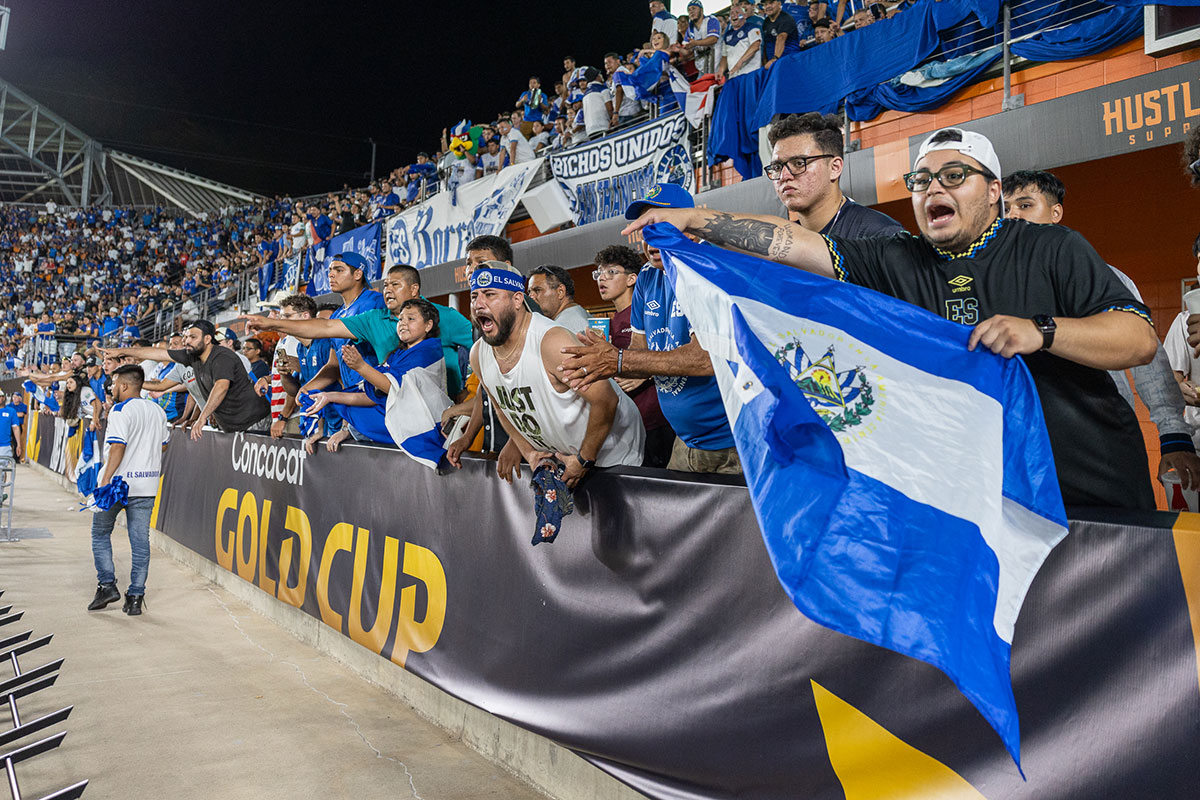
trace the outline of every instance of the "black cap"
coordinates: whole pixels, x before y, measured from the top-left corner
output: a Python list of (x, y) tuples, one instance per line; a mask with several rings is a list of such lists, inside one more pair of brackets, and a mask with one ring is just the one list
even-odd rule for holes
[(203, 335), (216, 336), (216, 328), (209, 320), (197, 320), (190, 323), (187, 327), (193, 327), (201, 330)]

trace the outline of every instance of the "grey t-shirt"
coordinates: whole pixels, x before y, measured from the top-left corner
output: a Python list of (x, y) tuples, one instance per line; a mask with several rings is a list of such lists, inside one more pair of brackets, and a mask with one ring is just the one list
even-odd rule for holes
[(205, 394), (200, 388), (196, 380), (193, 367), (175, 362), (169, 372), (164, 375), (162, 379), (175, 381), (183, 386), (199, 408), (203, 408), (207, 398)]
[(555, 317), (553, 321), (556, 325), (567, 328), (573, 333), (579, 333), (585, 331), (588, 327), (588, 312), (581, 306), (576, 303), (564, 309)]

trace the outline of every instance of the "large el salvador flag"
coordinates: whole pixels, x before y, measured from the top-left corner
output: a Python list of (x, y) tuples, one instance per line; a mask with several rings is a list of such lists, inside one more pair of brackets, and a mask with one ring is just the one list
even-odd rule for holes
[(785, 590), (805, 616), (836, 631), (916, 658), (942, 669), (994, 727), (1019, 767), (1019, 725), (1010, 679), (1010, 656), (1014, 625), (1027, 590), (1044, 559), (1066, 533), (1066, 519), (1039, 400), (1024, 362), (965, 347), (971, 329), (877, 292), (686, 239), (675, 228), (660, 224), (644, 229), (645, 241), (662, 250), (665, 268), (697, 339), (711, 357), (767, 549)]

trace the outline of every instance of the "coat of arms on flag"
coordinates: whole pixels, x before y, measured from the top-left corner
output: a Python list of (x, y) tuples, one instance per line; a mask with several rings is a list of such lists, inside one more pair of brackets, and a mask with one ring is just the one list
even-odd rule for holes
[(836, 346), (831, 344), (820, 358), (813, 362), (798, 339), (792, 339), (776, 349), (774, 354), (779, 363), (788, 368), (790, 376), (817, 413), (835, 433), (850, 427), (859, 426), (875, 405), (874, 388), (868, 379), (865, 366), (859, 365), (839, 372), (836, 362)]

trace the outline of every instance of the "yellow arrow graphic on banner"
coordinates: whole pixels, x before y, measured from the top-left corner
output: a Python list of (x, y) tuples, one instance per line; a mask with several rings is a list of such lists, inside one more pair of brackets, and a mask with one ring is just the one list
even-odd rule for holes
[(1198, 681), (1200, 678), (1200, 514), (1185, 512), (1179, 513), (1173, 528), (1174, 541), (1183, 585), (1189, 609), (1194, 644), (1197, 656)]
[(831, 763), (844, 791), (846, 800), (987, 800), (983, 795), (949, 767), (901, 740), (856, 708), (812, 680), (814, 696)]

